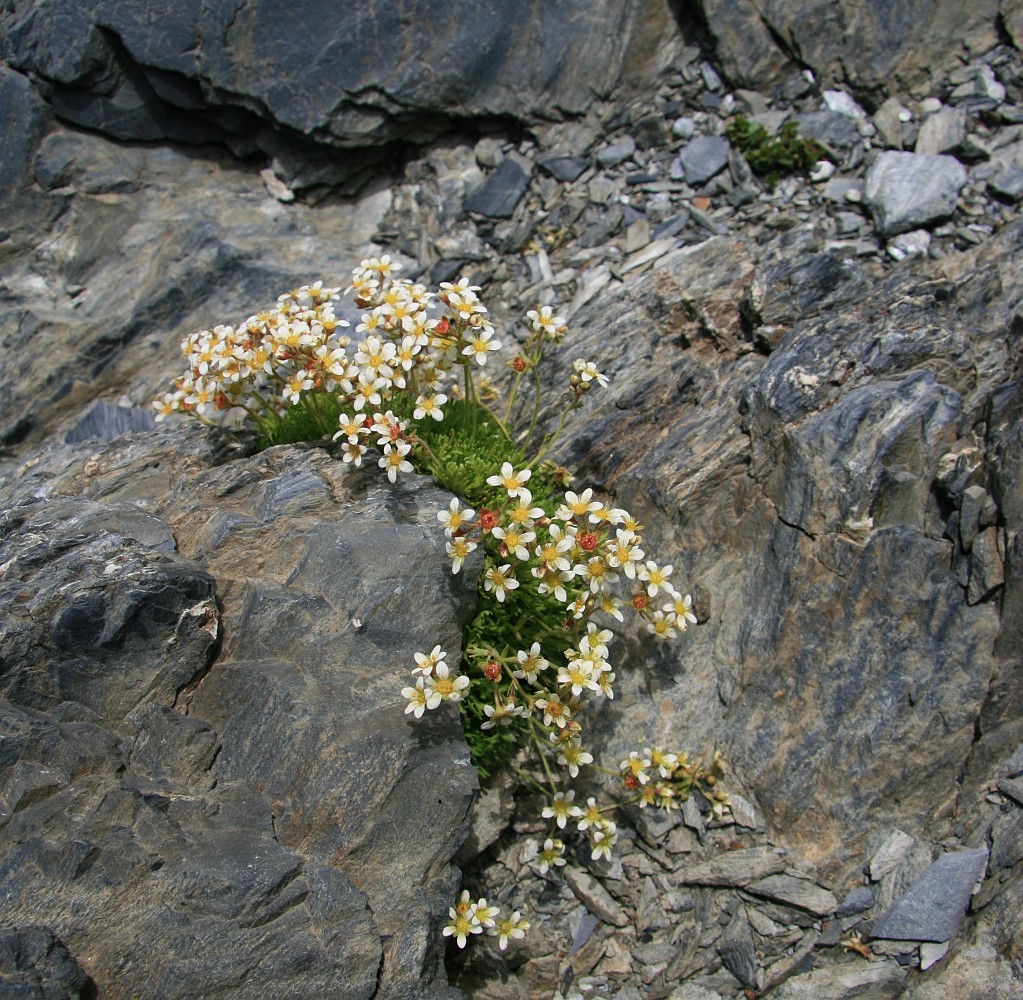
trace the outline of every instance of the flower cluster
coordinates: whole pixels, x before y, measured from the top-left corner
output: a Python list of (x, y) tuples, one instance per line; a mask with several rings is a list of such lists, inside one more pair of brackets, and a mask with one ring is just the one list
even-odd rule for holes
[[(392, 482), (421, 463), (437, 474), (429, 449), (417, 430), (425, 422), (442, 422), (450, 399), (466, 400), (473, 423), (492, 388), (482, 370), (492, 354), (501, 348), (486, 308), (468, 279), (442, 283), (435, 294), (419, 283), (396, 277), (401, 266), (386, 256), (361, 261), (346, 292), (362, 312), (352, 338), (346, 331), (351, 325), (335, 313), (342, 289), (317, 282), (280, 295), (273, 308), (253, 315), (236, 326), (219, 325), (186, 337), (181, 346), (188, 367), (171, 391), (153, 402), (158, 421), (180, 411), (211, 425), (219, 419), (249, 420), (267, 444), (282, 441), (282, 428), (291, 413), (301, 412), (313, 436), (339, 441), (344, 462), (359, 467), (371, 446), (379, 450), (378, 464)], [(527, 313), (530, 332), (520, 353), (508, 364), (516, 374), (503, 420), (507, 422), (522, 373), (537, 370), (545, 342), (560, 339), (567, 327), (547, 306)], [(561, 423), (592, 383), (607, 384), (593, 363), (579, 360), (569, 380), (568, 401)], [(549, 449), (556, 435), (546, 435), (539, 450)]]
[[(402, 689), (406, 713), (418, 720), (445, 702), (457, 703), (488, 746), (507, 746), (515, 736), (533, 748), (537, 765), (521, 779), (544, 794), (548, 833), (535, 857), (541, 875), (565, 865), (565, 835), (582, 833), (592, 859), (609, 859), (619, 831), (610, 814), (625, 802), (668, 809), (697, 791), (719, 818), (728, 807), (728, 797), (716, 784), (723, 770), (717, 756), (709, 767), (656, 747), (634, 752), (614, 771), (603, 771), (583, 744), (582, 720), (588, 699), (613, 699), (616, 673), (610, 657), (611, 625), (631, 613), (658, 640), (675, 639), (697, 621), (690, 596), (675, 587), (673, 566), (651, 557), (644, 546), (642, 525), (627, 511), (597, 498), (591, 489), (570, 491), (571, 476), (542, 459), (556, 443), (569, 415), (593, 389), (610, 383), (594, 362), (578, 357), (571, 366), (555, 426), (541, 427), (541, 364), (546, 348), (566, 337), (566, 321), (547, 305), (527, 312), (527, 334), (507, 361), (506, 403), (497, 408), (491, 360), (502, 348), (486, 307), (469, 279), (442, 283), (436, 292), (397, 275), (401, 266), (386, 255), (360, 262), (344, 294), (352, 297), (354, 328), (337, 314), (342, 290), (316, 281), (279, 296), (274, 306), (233, 326), (221, 324), (187, 337), (181, 346), (188, 367), (171, 391), (152, 403), (159, 419), (182, 412), (210, 425), (220, 421), (254, 427), (264, 445), (301, 440), (333, 440), (342, 462), (359, 468), (370, 453), (391, 482), (414, 470), (429, 472), (458, 497), (438, 513), (454, 574), (460, 572), (470, 554), (482, 548), (481, 613), (467, 629), (462, 671), (451, 665), (440, 646), (416, 655), (411, 683)], [(502, 950), (529, 927), (518, 911), (501, 920), (498, 908), (463, 891), (443, 932), (461, 946), (483, 931), (496, 937)], [(584, 767), (619, 777), (625, 800), (601, 805), (594, 796), (579, 801), (567, 783), (578, 779)], [(524, 416), (515, 409), (521, 393), (532, 397)]]
[(509, 940), (523, 938), (531, 923), (521, 918), (520, 911), (514, 911), (510, 916), (501, 918), (499, 907), (488, 904), (484, 897), (473, 902), (468, 891), (463, 889), (455, 906), (449, 909), (450, 922), (443, 928), (443, 935), (454, 939), (460, 948), (464, 948), (470, 936), (484, 933), (497, 938), (499, 947), (502, 951), (506, 949)]
[[(618, 804), (600, 805), (594, 797), (577, 804), (575, 790), (559, 787), (595, 761), (583, 744), (582, 716), (587, 698), (614, 698), (615, 670), (610, 658), (611, 620), (623, 622), (625, 610), (633, 612), (655, 638), (668, 641), (696, 622), (691, 599), (672, 583), (673, 568), (649, 557), (643, 546), (643, 528), (627, 510), (610, 506), (595, 497), (592, 490), (568, 491), (545, 507), (532, 493), (533, 470), (505, 463), (485, 480), (490, 489), (478, 510), (455, 499), (437, 515), (445, 534), (453, 572), (458, 574), (469, 552), (484, 547), (483, 596), (521, 622), (523, 600), (544, 601), (559, 609), (553, 627), (534, 616), (507, 645), (471, 645), (465, 650), (470, 672), (478, 671), (489, 685), (482, 731), (518, 725), (540, 759), (547, 802), (540, 815), (550, 823), (550, 833), (536, 859), (541, 874), (564, 864), (564, 831), (570, 827), (585, 835), (592, 859), (609, 858), (617, 838), (617, 825), (609, 816)], [(727, 807), (727, 795), (715, 787), (722, 766), (718, 757), (709, 768), (690, 761), (685, 754), (649, 748), (631, 753), (619, 769), (627, 801), (669, 809), (698, 790), (720, 819)], [(445, 653), (437, 646), (430, 655), (416, 654), (416, 684), (401, 691), (416, 718), (445, 700), (460, 700), (472, 682), (468, 673), (452, 678), (444, 666)], [(615, 593), (625, 587), (624, 601)]]

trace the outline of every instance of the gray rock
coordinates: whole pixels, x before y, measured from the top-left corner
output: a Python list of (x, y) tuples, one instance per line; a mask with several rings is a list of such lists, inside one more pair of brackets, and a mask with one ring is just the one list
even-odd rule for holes
[[(823, 197), (829, 201), (841, 204), (848, 201), (858, 201), (864, 185), (863, 179), (839, 176), (832, 178), (826, 182), (823, 192)], [(849, 197), (851, 193), (857, 197)]]
[(679, 870), (680, 880), (684, 884), (719, 886), (745, 886), (758, 879), (784, 871), (787, 863), (783, 852), (767, 847), (758, 847), (728, 852), (696, 865), (686, 865)]
[(1003, 869), (1010, 869), (1023, 859), (1023, 809), (1015, 809), (997, 817), (991, 828), (991, 856), (990, 861), (992, 873)]
[(746, 887), (748, 892), (779, 902), (798, 907), (818, 916), (827, 916), (832, 914), (838, 909), (838, 901), (830, 891), (808, 880), (782, 873), (770, 875), (750, 883)]
[(1001, 774), (1005, 777), (1010, 779), (1023, 775), (1023, 745), (1020, 745), (1014, 752), (1001, 770)]
[(987, 867), (988, 853), (986, 847), (982, 849), (950, 852), (940, 857), (893, 907), (876, 922), (872, 930), (872, 936), (877, 939), (941, 942), (951, 940), (955, 935), (963, 919), (973, 889)]
[(95, 985), (48, 927), (31, 927), (18, 930), (0, 930), (0, 994), (13, 998), (44, 997), (48, 1000), (84, 1000), (95, 993)]
[[(436, 8), (421, 3), (413, 12), (401, 3), (358, 4), (326, 20), (316, 4), (294, 5), (288, 10), (296, 45), (282, 42), (278, 9), (271, 3), (249, 3), (240, 14), (230, 3), (194, 4), (170, 16), (160, 2), (130, 7), (99, 0), (83, 4), (56, 2), (43, 7), (20, 1), (7, 7), (0, 24), (3, 58), (13, 67), (53, 82), (53, 106), (68, 120), (128, 140), (167, 138), (193, 142), (224, 140), (264, 149), (297, 133), (323, 144), (351, 148), (438, 133), (448, 116), (549, 118), (555, 108), (568, 115), (585, 113), (594, 94), (610, 94), (630, 59), (630, 82), (639, 82), (634, 71), (656, 57), (642, 45), (632, 49), (634, 13), (609, 0), (590, 5), (582, 15), (572, 5), (552, 4), (534, 18), (528, 3), (503, 4), (497, 16), (482, 16), (471, 2)], [(255, 69), (250, 53), (275, 50), (275, 72), (269, 76)], [(672, 23), (666, 10), (654, 22), (666, 30)], [(567, 36), (576, 42), (567, 57), (560, 46)], [(312, 55), (304, 40), (318, 39)]]
[(482, 167), (488, 169), (494, 169), (498, 167), (505, 157), (500, 140), (490, 137), (484, 137), (477, 142), (474, 151), (477, 163)]
[(918, 134), (914, 150), (918, 154), (939, 154), (955, 152), (965, 142), (967, 135), (967, 113), (964, 107), (943, 106), (936, 114), (931, 115), (925, 119)]
[(696, 130), (696, 123), (694, 119), (686, 117), (682, 117), (675, 120), (672, 126), (672, 134), (679, 139), (688, 140), (693, 136)]
[(600, 149), (596, 152), (595, 157), (599, 165), (605, 169), (616, 166), (631, 158), (636, 153), (636, 142), (630, 135), (626, 137)]
[(31, 196), (27, 189), (33, 180), (32, 162), (37, 149), (51, 126), (52, 118), (50, 111), (27, 76), (0, 65), (0, 106), (5, 108), (4, 118), (0, 125), (0, 149), (4, 150), (0, 162), (0, 197), (8, 207), (3, 225), (11, 227), (17, 220), (11, 209)]
[[(984, 52), (998, 44), (998, 0), (981, 0), (965, 11), (957, 0), (938, 0), (924, 12), (911, 0), (867, 0), (834, 0), (825, 5), (808, 6), (783, 0), (699, 0), (700, 23), (706, 25), (715, 46), (718, 67), (731, 85), (768, 91), (785, 83), (797, 70), (808, 66), (822, 86), (842, 84), (858, 94), (871, 93), (881, 99), (889, 93), (894, 78), (905, 88), (917, 84), (925, 87), (942, 68), (956, 67), (973, 52)], [(798, 52), (798, 67), (791, 59)]]
[(907, 126), (912, 119), (911, 112), (901, 104), (896, 97), (888, 97), (873, 115), (871, 120), (877, 130), (878, 136), (885, 147), (901, 151), (906, 145)]
[(537, 166), (557, 180), (568, 183), (573, 182), (587, 169), (589, 162), (586, 158), (577, 156), (561, 154), (548, 154), (537, 158)]
[(595, 204), (601, 205), (605, 204), (613, 198), (617, 192), (617, 186), (612, 179), (604, 175), (598, 175), (590, 180), (587, 188), (589, 200)]
[(847, 962), (814, 970), (790, 978), (772, 991), (772, 996), (782, 1000), (845, 1000), (850, 997), (855, 997), (859, 1000), (887, 1000), (898, 995), (907, 978), (907, 970), (892, 961), (879, 962)]
[(728, 140), (719, 136), (700, 136), (691, 140), (679, 153), (678, 160), (682, 168), (686, 182), (692, 185), (704, 184), (727, 166), (730, 147)]
[(928, 156), (911, 153), (890, 151), (879, 154), (867, 172), (864, 187), (864, 199), (881, 233), (888, 236), (927, 226), (949, 217), (955, 209), (959, 192), (966, 182), (966, 169), (950, 156)]
[(840, 918), (858, 914), (874, 906), (873, 892), (866, 886), (860, 886), (849, 893), (835, 912), (835, 916)]
[(974, 540), (971, 548), (969, 565), (968, 600), (971, 604), (975, 604), (992, 596), (995, 590), (1003, 586), (1005, 581), (1004, 556), (998, 529), (991, 527), (981, 532)]
[(738, 906), (735, 911), (718, 944), (718, 951), (725, 966), (745, 988), (755, 986), (759, 966), (750, 924), (746, 916), (744, 907)]
[(566, 882), (578, 899), (594, 915), (604, 922), (617, 927), (624, 927), (629, 923), (629, 919), (620, 906), (601, 884), (598, 880), (586, 872), (568, 865), (564, 870)]
[(82, 442), (91, 439), (108, 440), (135, 431), (152, 430), (156, 426), (153, 412), (130, 407), (116, 406), (98, 400), (65, 437), (65, 442), (69, 444)]
[[(412, 726), (395, 697), (416, 651), (440, 641), (457, 658), (459, 627), (474, 603), (473, 586), (450, 575), (433, 512), (447, 497), (426, 481), (380, 486), (378, 475), (351, 475), (322, 451), (285, 448), (213, 468), (201, 429), (162, 429), (86, 451), (63, 445), (53, 453), (52, 498), (25, 498), (32, 481), (4, 485), (0, 643), (5, 669), (0, 692), (5, 738), (17, 752), (0, 760), (0, 781), (8, 806), (0, 855), (0, 882), (9, 927), (46, 921), (74, 959), (85, 956), (99, 992), (243, 996), (257, 967), (281, 998), (328, 994), (355, 999), (380, 991), (408, 997), (448, 997), (435, 931), (457, 888), (448, 861), (459, 845), (476, 781), (454, 712)], [(103, 478), (103, 503), (61, 496), (61, 482), (87, 483), (92, 474)], [(176, 526), (185, 554), (167, 551), (157, 521)], [(420, 628), (402, 616), (423, 614)]]
[(903, 260), (908, 258), (923, 257), (927, 255), (931, 240), (931, 235), (929, 231), (920, 229), (898, 235), (889, 240), (886, 248), (889, 254), (896, 260)]
[(514, 158), (509, 157), (504, 159), (496, 170), (488, 176), (483, 185), (467, 197), (464, 204), (466, 211), (494, 218), (510, 218), (529, 185), (530, 175)]
[(831, 110), (825, 110), (802, 114), (797, 117), (799, 135), (816, 141), (833, 150), (847, 150), (862, 142), (856, 120), (845, 113)]

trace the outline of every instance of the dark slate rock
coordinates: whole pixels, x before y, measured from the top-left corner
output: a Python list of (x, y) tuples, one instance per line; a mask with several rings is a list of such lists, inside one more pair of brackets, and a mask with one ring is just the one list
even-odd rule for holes
[(583, 157), (570, 155), (550, 154), (538, 158), (536, 162), (538, 167), (557, 180), (568, 183), (574, 182), (589, 166), (589, 161)]
[(0, 931), (0, 995), (12, 1000), (38, 998), (49, 1000), (84, 1000), (96, 994), (94, 984), (48, 926), (34, 926)]
[(988, 189), (999, 198), (1012, 203), (1019, 202), (1023, 197), (1023, 169), (1012, 163), (1004, 165), (992, 172), (987, 181)]
[(1023, 775), (1023, 745), (1020, 745), (1003, 767), (1003, 774), (1005, 778), (1013, 778)]
[(71, 444), (93, 439), (109, 440), (134, 431), (152, 430), (155, 426), (155, 418), (152, 412), (141, 409), (114, 405), (97, 400), (78, 423), (65, 437), (65, 443)]
[(627, 136), (622, 139), (602, 148), (596, 152), (595, 158), (600, 166), (604, 168), (612, 167), (624, 162), (632, 157), (636, 151), (636, 142), (631, 136)]
[(992, 846), (991, 853), (991, 872), (1014, 867), (1023, 857), (1023, 810), (1013, 809), (1012, 811), (997, 818), (992, 826), (991, 833)]
[(830, 148), (843, 150), (848, 149), (861, 142), (856, 120), (849, 116), (835, 111), (823, 110), (802, 114), (797, 117), (799, 136), (817, 141)]
[[(180, 113), (192, 112), (194, 127), (244, 135), (245, 127), (223, 121), (222, 112), (244, 109), (250, 121), (255, 114), (283, 129), (349, 148), (390, 142), (436, 126), (446, 115), (550, 119), (553, 108), (568, 115), (585, 113), (595, 94), (609, 94), (619, 79), (629, 47), (635, 14), (614, 0), (596, 0), (584, 7), (562, 0), (536, 8), (527, 0), (510, 0), (484, 12), (473, 0), (440, 3), (354, 2), (324, 18), (321, 5), (305, 0), (288, 5), (288, 31), (282, 35), (280, 6), (273, 0), (258, 0), (239, 6), (231, 0), (119, 3), (109, 0), (57, 0), (44, 4), (13, 0), (0, 17), (3, 56), (9, 64), (55, 82), (54, 99), (69, 119), (137, 139), (166, 135), (186, 124)], [(266, 73), (252, 54), (274, 51), (274, 73)]]
[(988, 859), (987, 848), (978, 849), (946, 853), (931, 865), (917, 881), (873, 926), (872, 937), (878, 939), (941, 942), (951, 940), (963, 919), (974, 887), (986, 870)]
[(783, 82), (794, 84), (785, 96), (792, 101), (813, 87), (799, 70), (810, 66), (816, 80), (826, 86), (840, 81), (857, 93), (887, 94), (896, 78), (903, 88), (941, 78), (940, 69), (958, 66), (969, 51), (986, 51), (1000, 35), (998, 2), (984, 2), (964, 6), (960, 0), (934, 0), (923, 7), (915, 0), (831, 0), (826, 4), (809, 4), (779, 0), (695, 0), (699, 18), (714, 41), (718, 67), (730, 85), (766, 91)]
[[(32, 709), (50, 710), (64, 702), (77, 702), (112, 728), (145, 701), (159, 696), (171, 704), (177, 691), (207, 667), (214, 647), (218, 618), (212, 578), (193, 563), (161, 548), (152, 550), (96, 519), (97, 505), (87, 500), (60, 497), (17, 507), (17, 528), (0, 542), (0, 560), (18, 569), (0, 581), (0, 608), (26, 608), (28, 618), (9, 612), (0, 622), (0, 655), (5, 665), (0, 695)], [(171, 648), (160, 645), (172, 636), (177, 636)]]
[[(448, 1000), (438, 922), (457, 891), (451, 864), (477, 784), (455, 711), (435, 714), (415, 725), (396, 698), (415, 650), (439, 642), (456, 656), (461, 626), (473, 612), (478, 567), (465, 578), (452, 576), (434, 511), (446, 505), (447, 495), (417, 476), (391, 485), (374, 470), (352, 473), (321, 449), (296, 447), (210, 467), (199, 435), (163, 424), (151, 433), (86, 450), (59, 444), (50, 452), (61, 471), (88, 492), (87, 480), (102, 476), (103, 503), (64, 495), (69, 483), (34, 472), (19, 488), (5, 481), (0, 515), (0, 895), (9, 927), (51, 922), (72, 956), (85, 956), (99, 995), (247, 997), (252, 983), (284, 1000), (315, 996), (362, 1000), (372, 995)], [(164, 543), (171, 520), (188, 556), (162, 551), (129, 534)], [(35, 498), (32, 476), (49, 480), (53, 499)], [(224, 587), (218, 595), (202, 564), (213, 568)]]
[(718, 948), (723, 963), (744, 987), (754, 987), (759, 966), (751, 928), (743, 906), (738, 906), (725, 930)]
[(442, 282), (451, 281), (458, 277), (462, 271), (470, 261), (463, 258), (440, 260), (429, 269), (429, 281), (432, 286), (438, 285)]
[(836, 917), (846, 917), (866, 911), (874, 905), (874, 899), (873, 894), (869, 887), (860, 886), (850, 892), (835, 912)]
[(623, 208), (618, 204), (613, 204), (605, 208), (592, 207), (592, 211), (588, 210), (586, 216), (589, 221), (579, 239), (580, 246), (587, 248), (601, 245), (617, 232), (621, 225), (624, 217)]
[(47, 136), (40, 145), (33, 164), (34, 175), (41, 187), (48, 191), (65, 186), (73, 186), (84, 192), (94, 194), (125, 193), (137, 190), (140, 186), (140, 167), (136, 150), (112, 145), (95, 136), (61, 129)]
[(689, 221), (689, 217), (688, 213), (683, 212), (666, 219), (655, 228), (650, 236), (652, 240), (676, 235), (683, 230)]
[(864, 199), (882, 235), (889, 236), (925, 227), (949, 217), (956, 208), (959, 191), (967, 183), (966, 169), (953, 157), (942, 155), (927, 155), (887, 150), (879, 154), (866, 173), (864, 188)]
[(658, 174), (647, 171), (639, 171), (637, 172), (628, 174), (625, 179), (627, 185), (632, 186), (653, 182), (659, 179)]
[(54, 200), (43, 197), (32, 187), (33, 177), (32, 162), (37, 148), (52, 125), (52, 115), (35, 88), (27, 77), (0, 64), (0, 139), (0, 205), (4, 206), (0, 225), (5, 237), (24, 226), (26, 230), (46, 230), (52, 220), (60, 213), (62, 206)]
[(510, 218), (516, 206), (528, 187), (530, 176), (515, 159), (508, 157), (501, 164), (486, 180), (483, 184), (465, 200), (464, 206), (467, 211), (495, 218)]
[(717, 136), (700, 136), (690, 141), (679, 153), (679, 161), (683, 170), (686, 182), (692, 185), (699, 185), (712, 178), (728, 164), (730, 145), (727, 139)]

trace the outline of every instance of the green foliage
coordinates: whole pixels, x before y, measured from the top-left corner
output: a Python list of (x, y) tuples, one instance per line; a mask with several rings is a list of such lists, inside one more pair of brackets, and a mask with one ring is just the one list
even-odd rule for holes
[(258, 426), (257, 447), (259, 451), (275, 445), (299, 443), (324, 439), (329, 440), (338, 427), (338, 419), (341, 409), (335, 397), (327, 393), (305, 394), (300, 403), (289, 407), (280, 415), (264, 415)]
[(417, 435), (427, 448), (416, 453), (421, 471), (430, 472), (441, 486), (473, 506), (478, 506), (493, 489), (485, 484), (487, 477), (495, 474), (504, 462), (511, 462), (517, 469), (527, 465), (524, 454), (507, 436), (495, 418), (485, 410), (467, 407), (462, 400), (454, 400), (446, 406), (445, 419), (441, 422), (430, 420), (417, 424)]
[(464, 631), (463, 650), (471, 682), (460, 703), (467, 741), (470, 747), (473, 764), (484, 779), (512, 758), (516, 750), (528, 741), (530, 730), (527, 719), (517, 718), (509, 725), (481, 731), (480, 725), (487, 721), (484, 705), (493, 704), (494, 684), (482, 674), (482, 663), (469, 669), (468, 662), (478, 659), (484, 660), (497, 651), (520, 648), (528, 649), (532, 641), (539, 641), (548, 659), (560, 658), (572, 645), (572, 633), (563, 628), (564, 609), (555, 602), (540, 595), (535, 582), (527, 580), (517, 589), (508, 593), (502, 604), (490, 599), (482, 602), (480, 611)]
[[(507, 762), (528, 739), (529, 729), (526, 719), (515, 719), (511, 725), (482, 730), (480, 726), (488, 720), (483, 705), (493, 704), (494, 685), (472, 661), (509, 648), (528, 648), (531, 642), (540, 639), (546, 655), (561, 654), (571, 646), (571, 634), (563, 631), (564, 608), (539, 594), (536, 583), (527, 577), (522, 586), (508, 594), (502, 604), (489, 597), (481, 602), (481, 609), (463, 633), (463, 656), (470, 683), (459, 704), (474, 766), (484, 780)], [(482, 407), (468, 407), (459, 399), (448, 404), (444, 422), (424, 421), (417, 426), (417, 433), (425, 448), (416, 449), (419, 470), (431, 473), (440, 485), (477, 509), (504, 497), (504, 492), (485, 483), (508, 461), (517, 469), (529, 465), (524, 452), (507, 436), (495, 417)], [(553, 509), (556, 484), (537, 470), (529, 482), (534, 501), (546, 509)], [(486, 548), (496, 551), (496, 540), (490, 539)]]
[(798, 136), (798, 125), (794, 120), (786, 121), (774, 136), (770, 136), (763, 126), (754, 124), (741, 115), (727, 124), (726, 135), (733, 146), (744, 154), (752, 170), (764, 179), (769, 186), (773, 187), (781, 176), (808, 172), (818, 160), (829, 158), (827, 151), (814, 140)]

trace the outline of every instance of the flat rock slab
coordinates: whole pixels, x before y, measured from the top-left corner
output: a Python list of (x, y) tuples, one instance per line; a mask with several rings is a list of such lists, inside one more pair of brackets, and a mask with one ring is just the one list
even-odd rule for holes
[(889, 1000), (897, 995), (907, 976), (907, 971), (894, 962), (871, 962), (855, 961), (813, 970), (803, 975), (793, 977), (771, 992), (772, 1000), (846, 1000), (852, 996), (860, 1000)]
[(155, 418), (152, 412), (132, 407), (117, 406), (98, 400), (86, 413), (79, 422), (65, 437), (65, 442), (69, 444), (94, 439), (110, 440), (123, 434), (139, 430), (152, 430), (155, 426)]
[(464, 206), (467, 211), (495, 218), (510, 218), (516, 206), (529, 185), (529, 175), (518, 162), (509, 157), (503, 160), (499, 167), (487, 179), (484, 184), (467, 198)]
[(554, 154), (539, 157), (536, 162), (541, 169), (557, 180), (567, 183), (573, 182), (589, 167), (589, 162), (586, 158), (579, 156)]
[(786, 874), (775, 874), (751, 883), (746, 888), (751, 893), (800, 908), (819, 916), (824, 916), (834, 913), (838, 907), (838, 902), (833, 893), (811, 881)]
[(730, 145), (727, 139), (717, 136), (701, 136), (690, 141), (679, 153), (679, 159), (687, 184), (698, 185), (711, 179), (727, 165)]
[(959, 192), (967, 181), (966, 168), (952, 156), (889, 151), (879, 154), (865, 176), (864, 198), (881, 234), (888, 236), (924, 227), (949, 217), (956, 207)]
[(955, 934), (965, 914), (970, 897), (977, 882), (983, 875), (987, 865), (988, 853), (986, 848), (946, 853), (933, 863), (896, 904), (876, 922), (872, 932), (872, 938), (895, 940), (941, 942), (950, 940)]
[(767, 846), (724, 853), (703, 863), (682, 870), (680, 880), (683, 884), (715, 886), (743, 886), (766, 876), (783, 872), (787, 864), (785, 854)]

